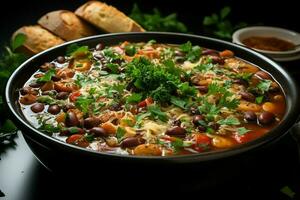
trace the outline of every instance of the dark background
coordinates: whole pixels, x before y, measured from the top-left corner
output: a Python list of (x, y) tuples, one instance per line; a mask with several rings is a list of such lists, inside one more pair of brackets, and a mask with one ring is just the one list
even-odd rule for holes
[[(252, 24), (262, 23), (265, 25), (277, 26), (291, 29), (300, 32), (300, 27), (297, 15), (300, 11), (296, 0), (273, 1), (259, 0), (249, 0), (245, 1), (237, 0), (224, 0), (220, 1), (216, 0), (207, 0), (203, 1), (191, 0), (178, 1), (172, 0), (153, 0), (149, 1), (141, 0), (106, 0), (107, 3), (115, 6), (120, 10), (126, 13), (130, 13), (133, 3), (136, 1), (143, 11), (148, 12), (152, 11), (152, 8), (157, 7), (165, 14), (177, 12), (179, 19), (185, 23), (192, 32), (201, 34), (203, 17), (209, 15), (214, 12), (218, 12), (223, 6), (231, 6), (232, 10), (230, 17), (231, 21), (243, 21)], [(0, 43), (6, 42), (12, 33), (18, 28), (24, 25), (28, 25), (35, 24), (39, 17), (50, 11), (61, 9), (67, 9), (73, 11), (85, 2), (85, 0), (30, 0), (23, 1), (7, 0), (2, 7), (0, 14), (0, 26), (1, 34)]]
[[(202, 25), (202, 21), (204, 17), (220, 10), (223, 6), (229, 6), (233, 9), (229, 18), (234, 22), (238, 22), (242, 21), (254, 25), (260, 23), (270, 26), (276, 26), (286, 28), (300, 32), (300, 26), (298, 14), (300, 11), (297, 1), (293, 0), (277, 1), (249, 0), (245, 1), (239, 0), (225, 0), (221, 1), (213, 0), (200, 1), (195, 4), (196, 0), (173, 1), (169, 0), (111, 0), (106, 2), (117, 7), (120, 10), (128, 14), (131, 10), (133, 3), (137, 2), (142, 11), (147, 12), (151, 12), (153, 8), (157, 8), (165, 15), (175, 12), (177, 12), (179, 19), (187, 25), (188, 29), (196, 34), (203, 34)], [(0, 192), (6, 193), (6, 199), (46, 199), (50, 198), (61, 197), (60, 192), (65, 192), (65, 197), (70, 198), (81, 196), (90, 195), (96, 192), (100, 196), (104, 192), (102, 187), (108, 177), (103, 177), (104, 180), (94, 180), (99, 186), (93, 184), (93, 191), (89, 191), (88, 184), (85, 180), (65, 180), (63, 176), (58, 177), (48, 171), (40, 165), (26, 145), (22, 136), (20, 134), (15, 140), (17, 145), (0, 150)], [(278, 147), (269, 152), (270, 160), (260, 159), (256, 160), (258, 166), (264, 162), (260, 168), (251, 170), (251, 165), (248, 172), (244, 172), (247, 176), (249, 181), (243, 181), (244, 177), (240, 177), (238, 181), (234, 180), (226, 186), (205, 191), (196, 191), (189, 188), (181, 188), (181, 191), (186, 189), (191, 194), (197, 195), (199, 199), (205, 195), (212, 196), (208, 199), (213, 199), (218, 196), (224, 199), (239, 197), (239, 199), (290, 199), (279, 190), (283, 187), (288, 186), (297, 193), (297, 199), (300, 195), (300, 167), (296, 143), (289, 137), (284, 140)], [(10, 0), (2, 2), (0, 14), (0, 45), (7, 44), (12, 33), (20, 27), (26, 25), (34, 25), (39, 18), (48, 12), (61, 9), (65, 9), (73, 11), (85, 2), (84, 0), (31, 0), (21, 1)], [(169, 187), (166, 192), (162, 188), (158, 189), (154, 186), (144, 191), (146, 196), (148, 193), (157, 194), (157, 198), (162, 197), (156, 193), (159, 190), (174, 195), (181, 186), (176, 183), (169, 183), (165, 180), (167, 184), (174, 184), (174, 187)], [(111, 197), (115, 195), (120, 196), (120, 186), (126, 184), (126, 180), (115, 180), (106, 183), (111, 185), (110, 189), (114, 189), (114, 193), (110, 193)], [(290, 63), (281, 63), (294, 77), (298, 76), (300, 61)], [(123, 188), (124, 198), (131, 197), (144, 197), (137, 194), (134, 189), (139, 183), (137, 181), (127, 193)], [(256, 169), (259, 173), (254, 175)], [(85, 186), (85, 191), (80, 190)], [(160, 181), (164, 177), (158, 177)]]

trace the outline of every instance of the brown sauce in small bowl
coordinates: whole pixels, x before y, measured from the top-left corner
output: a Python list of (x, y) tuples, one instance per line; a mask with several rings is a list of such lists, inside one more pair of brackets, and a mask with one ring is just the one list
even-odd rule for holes
[(295, 49), (295, 45), (292, 43), (285, 40), (280, 39), (275, 37), (266, 37), (252, 36), (254, 37), (249, 37), (243, 40), (242, 39), (242, 43), (249, 47), (262, 50), (275, 51), (286, 51)]

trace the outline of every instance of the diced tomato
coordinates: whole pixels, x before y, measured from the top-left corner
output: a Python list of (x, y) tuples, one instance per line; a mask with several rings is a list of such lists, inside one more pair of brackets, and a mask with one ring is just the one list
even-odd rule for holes
[(211, 144), (211, 138), (204, 134), (196, 134), (195, 133), (194, 138), (197, 144)]
[(211, 138), (204, 134), (201, 134), (197, 133), (199, 134), (194, 134), (194, 139), (196, 143), (193, 145), (192, 146), (193, 149), (199, 152), (202, 152), (206, 150), (207, 148), (211, 143)]
[(153, 104), (154, 101), (153, 100), (151, 97), (149, 97), (139, 103), (138, 106), (139, 107), (145, 107), (150, 105)]
[(253, 138), (251, 134), (248, 133), (243, 135), (235, 134), (233, 137), (236, 141), (237, 142), (241, 144), (246, 143), (252, 140)]
[(76, 134), (69, 136), (66, 141), (67, 143), (76, 145), (81, 147), (85, 147), (84, 148), (88, 146), (89, 146), (89, 142), (85, 140), (86, 139), (82, 137), (84, 136), (80, 134)]
[(71, 102), (75, 102), (77, 98), (81, 95), (80, 91), (76, 91), (78, 92), (73, 92), (69, 97), (69, 98)]
[(69, 136), (66, 141), (67, 143), (71, 144), (75, 144), (77, 140), (78, 140), (83, 136), (80, 134), (76, 134)]

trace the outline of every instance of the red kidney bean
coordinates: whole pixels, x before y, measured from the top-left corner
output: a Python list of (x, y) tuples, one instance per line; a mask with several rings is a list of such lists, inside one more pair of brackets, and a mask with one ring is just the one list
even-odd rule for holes
[(199, 126), (197, 125), (201, 125), (199, 122), (199, 121), (204, 119), (205, 118), (201, 115), (196, 115), (194, 116), (192, 121), (194, 125)]
[(181, 121), (179, 120), (174, 120), (172, 123), (173, 126), (180, 126), (181, 125)]
[(40, 103), (35, 103), (35, 104), (31, 106), (31, 110), (35, 113), (38, 113), (43, 111), (44, 109), (44, 104)]
[(44, 72), (48, 71), (50, 68), (55, 68), (55, 65), (56, 64), (47, 62), (45, 63), (44, 64), (40, 66), (40, 70)]
[(75, 105), (71, 104), (67, 104), (63, 106), (63, 111), (66, 112), (70, 109), (76, 108), (75, 107)]
[(84, 127), (88, 129), (90, 129), (99, 125), (100, 123), (100, 119), (95, 117), (89, 117), (85, 119), (84, 118), (83, 125)]
[(250, 102), (254, 102), (255, 101), (255, 97), (252, 93), (241, 91), (243, 92), (238, 93), (241, 95), (242, 99), (243, 99)]
[(206, 130), (206, 128), (204, 126), (200, 125), (198, 125), (197, 128), (200, 132), (205, 132)]
[(96, 50), (99, 50), (97, 51), (102, 50), (103, 50), (105, 46), (104, 45), (103, 43), (100, 43), (96, 45)]
[(77, 126), (79, 125), (79, 121), (75, 113), (73, 112), (68, 112), (66, 116), (65, 123), (66, 126), (68, 127)]
[(59, 113), (60, 113), (61, 108), (59, 107), (61, 106), (55, 105), (50, 105), (48, 108), (47, 112), (51, 113), (51, 114), (55, 115)]
[(46, 95), (53, 96), (57, 94), (58, 93), (54, 90), (47, 90), (49, 91), (44, 91), (43, 90), (42, 95)]
[(171, 128), (166, 131), (165, 134), (170, 136), (181, 137), (185, 137), (186, 131), (187, 133), (186, 129), (185, 129), (181, 127), (178, 126)]
[(103, 128), (99, 127), (94, 127), (88, 131), (90, 132), (88, 133), (94, 134), (96, 137), (109, 136), (109, 132), (108, 134)]
[(250, 122), (255, 121), (257, 120), (257, 114), (256, 116), (255, 112), (251, 111), (248, 111), (244, 113), (244, 119), (247, 121), (252, 121)]
[(20, 89), (20, 93), (21, 95), (25, 95), (31, 93), (32, 88), (28, 86), (26, 86)]
[(41, 83), (33, 82), (28, 85), (33, 88), (38, 88), (42, 86), (44, 84)]
[(75, 134), (79, 134), (83, 135), (85, 132), (82, 128), (76, 127), (68, 127), (70, 128), (65, 128), (61, 130), (59, 135), (62, 136), (69, 136)]
[(203, 49), (202, 51), (202, 55), (211, 55), (218, 56), (219, 54), (216, 50), (208, 49)]
[(128, 137), (130, 138), (126, 138), (120, 143), (122, 144), (120, 144), (122, 148), (126, 148), (138, 146), (138, 145), (146, 143), (145, 142), (145, 140), (143, 138), (139, 137)]
[(215, 122), (211, 122), (210, 125), (211, 128), (215, 130), (218, 130), (220, 126), (219, 124)]
[(55, 82), (62, 80), (60, 79), (62, 78), (56, 75), (55, 75), (51, 77), (51, 80)]
[(218, 56), (211, 56), (210, 58), (212, 59), (212, 63), (215, 64), (219, 64), (223, 65), (225, 63), (224, 59)]
[(265, 111), (263, 112), (259, 115), (258, 119), (261, 124), (268, 124), (272, 123), (275, 119), (275, 115), (274, 114), (270, 112)]
[(58, 56), (56, 60), (57, 60), (57, 62), (61, 64), (65, 63), (65, 61), (66, 61), (64, 56)]
[(255, 74), (256, 76), (262, 79), (271, 79), (271, 77), (267, 72), (263, 71), (257, 71)]
[(196, 87), (201, 93), (205, 93), (204, 94), (208, 92), (208, 86), (196, 86)]
[(67, 99), (69, 97), (69, 93), (67, 92), (60, 92), (56, 95), (56, 99), (63, 100)]
[(234, 82), (233, 83), (242, 85), (247, 86), (250, 84), (245, 80), (243, 79), (236, 79), (232, 81)]

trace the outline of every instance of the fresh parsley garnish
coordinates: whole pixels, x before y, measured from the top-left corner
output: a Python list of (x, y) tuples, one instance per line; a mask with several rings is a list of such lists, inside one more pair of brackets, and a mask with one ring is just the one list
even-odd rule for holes
[(185, 53), (185, 59), (192, 62), (195, 62), (199, 60), (202, 50), (198, 45), (194, 46), (192, 44), (189, 40), (187, 43), (180, 45), (180, 47), (179, 47), (181, 51)]
[(233, 117), (227, 117), (227, 118), (219, 120), (220, 121), (217, 121), (218, 124), (223, 125), (239, 125), (240, 123), (240, 122), (237, 118)]
[(50, 68), (43, 76), (37, 79), (37, 82), (41, 83), (42, 82), (46, 82), (50, 81), (53, 76), (55, 75), (56, 71), (54, 68)]
[(262, 94), (263, 94), (268, 91), (269, 91), (272, 81), (270, 80), (261, 80), (257, 85), (256, 87), (260, 90)]
[(120, 127), (118, 127), (116, 132), (116, 136), (119, 142), (120, 140), (121, 142), (121, 140), (125, 134), (126, 132), (126, 130)]
[(237, 133), (240, 135), (244, 135), (252, 130), (249, 130), (244, 127), (239, 127), (241, 128), (237, 128)]

